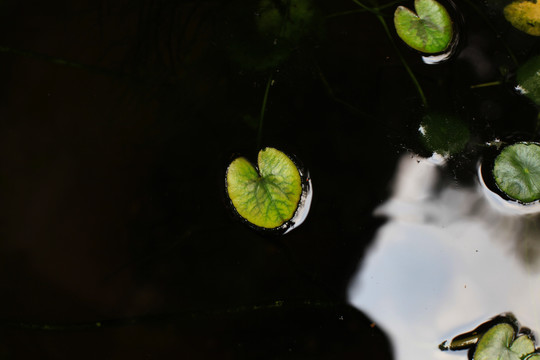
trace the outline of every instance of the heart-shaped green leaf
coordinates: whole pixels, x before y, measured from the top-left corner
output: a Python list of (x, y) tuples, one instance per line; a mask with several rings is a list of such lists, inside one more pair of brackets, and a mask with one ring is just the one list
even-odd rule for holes
[(517, 70), (517, 74), (516, 79), (518, 84), (516, 88), (519, 92), (527, 97), (540, 106), (540, 56), (536, 56), (531, 58)]
[(434, 0), (415, 0), (415, 6), (416, 14), (412, 11), (405, 7), (399, 5), (394, 14), (394, 24), (399, 37), (409, 46), (424, 53), (436, 53), (444, 51), (449, 45), (453, 36), (452, 20), (444, 7)]
[(258, 153), (258, 171), (249, 161), (242, 157), (235, 159), (228, 167), (226, 177), (227, 192), (236, 211), (245, 219), (256, 226), (264, 228), (277, 228), (292, 218), (298, 206), (302, 193), (302, 183), (300, 174), (298, 169), (292, 160), (282, 152), (273, 148), (265, 148)]
[(522, 0), (518, 0), (507, 5), (504, 9), (504, 16), (514, 27), (530, 35), (536, 36), (540, 36), (540, 4), (535, 1)]
[(531, 339), (524, 335), (519, 337), (514, 341), (515, 330), (510, 324), (502, 323), (492, 327), (481, 337), (474, 354), (474, 360), (520, 360), (526, 355), (531, 353), (535, 350), (534, 343)]
[(504, 148), (495, 160), (493, 172), (497, 186), (505, 193), (512, 198), (524, 202), (531, 202), (540, 199), (540, 146), (533, 143), (519, 143)]

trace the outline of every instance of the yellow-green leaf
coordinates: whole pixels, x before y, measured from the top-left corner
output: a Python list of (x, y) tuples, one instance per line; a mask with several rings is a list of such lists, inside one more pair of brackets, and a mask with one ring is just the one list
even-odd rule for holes
[(258, 170), (246, 159), (242, 157), (235, 159), (228, 167), (226, 177), (226, 183), (228, 195), (238, 214), (251, 223), (259, 227), (272, 229), (279, 227), (292, 218), (296, 211), (302, 194), (302, 180), (298, 169), (292, 160), (284, 153), (273, 148), (265, 148), (258, 153)]
[(521, 1), (515, 1), (507, 5), (504, 9), (504, 16), (514, 27), (530, 35), (536, 36), (540, 36), (540, 4), (535, 1), (519, 0)]
[(516, 77), (517, 83), (516, 89), (523, 95), (527, 97), (532, 100), (535, 104), (540, 106), (540, 56), (535, 56), (530, 58), (527, 62), (518, 68)]

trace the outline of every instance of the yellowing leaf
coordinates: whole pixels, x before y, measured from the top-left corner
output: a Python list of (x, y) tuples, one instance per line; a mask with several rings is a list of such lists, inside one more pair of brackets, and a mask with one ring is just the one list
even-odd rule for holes
[(540, 3), (524, 0), (516, 1), (511, 3), (504, 8), (504, 16), (514, 27), (530, 35), (536, 36), (540, 36)]

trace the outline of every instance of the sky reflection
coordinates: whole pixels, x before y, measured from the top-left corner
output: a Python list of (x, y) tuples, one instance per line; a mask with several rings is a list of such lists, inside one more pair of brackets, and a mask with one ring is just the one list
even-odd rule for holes
[(351, 281), (348, 296), (351, 304), (364, 312), (388, 334), (394, 346), (395, 359), (399, 360), (467, 358), (466, 352), (441, 352), (437, 347), (441, 342), (473, 328), (497, 314), (509, 311), (513, 312), (522, 325), (535, 330), (540, 329), (537, 304), (540, 297), (540, 273), (536, 255), (539, 251), (540, 233), (538, 215), (518, 215), (502, 211), (487, 200), (480, 181), (476, 187), (461, 187), (440, 178), (440, 162), (408, 155), (402, 157), (398, 165), (392, 197), (376, 210), (375, 214), (386, 217), (390, 220), (379, 229), (366, 258)]

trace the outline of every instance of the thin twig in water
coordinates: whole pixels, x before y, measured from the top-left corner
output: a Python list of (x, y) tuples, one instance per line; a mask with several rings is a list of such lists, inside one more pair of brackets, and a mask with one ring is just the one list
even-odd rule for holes
[(265, 112), (268, 98), (269, 92), (270, 87), (273, 81), (272, 78), (272, 74), (271, 74), (268, 79), (266, 86), (262, 104), (260, 113), (258, 131), (257, 142), (257, 146), (258, 150), (261, 147), (262, 141), (263, 125)]
[[(385, 19), (381, 15), (377, 15), (377, 17), (381, 23), (390, 41), (392, 46), (396, 52), (400, 60), (405, 68), (417, 90), (423, 103), (426, 108), (428, 107), (427, 100), (421, 87), (416, 77), (410, 68), (407, 63), (396, 44), (388, 27)], [(357, 0), (352, 0), (355, 1)]]

